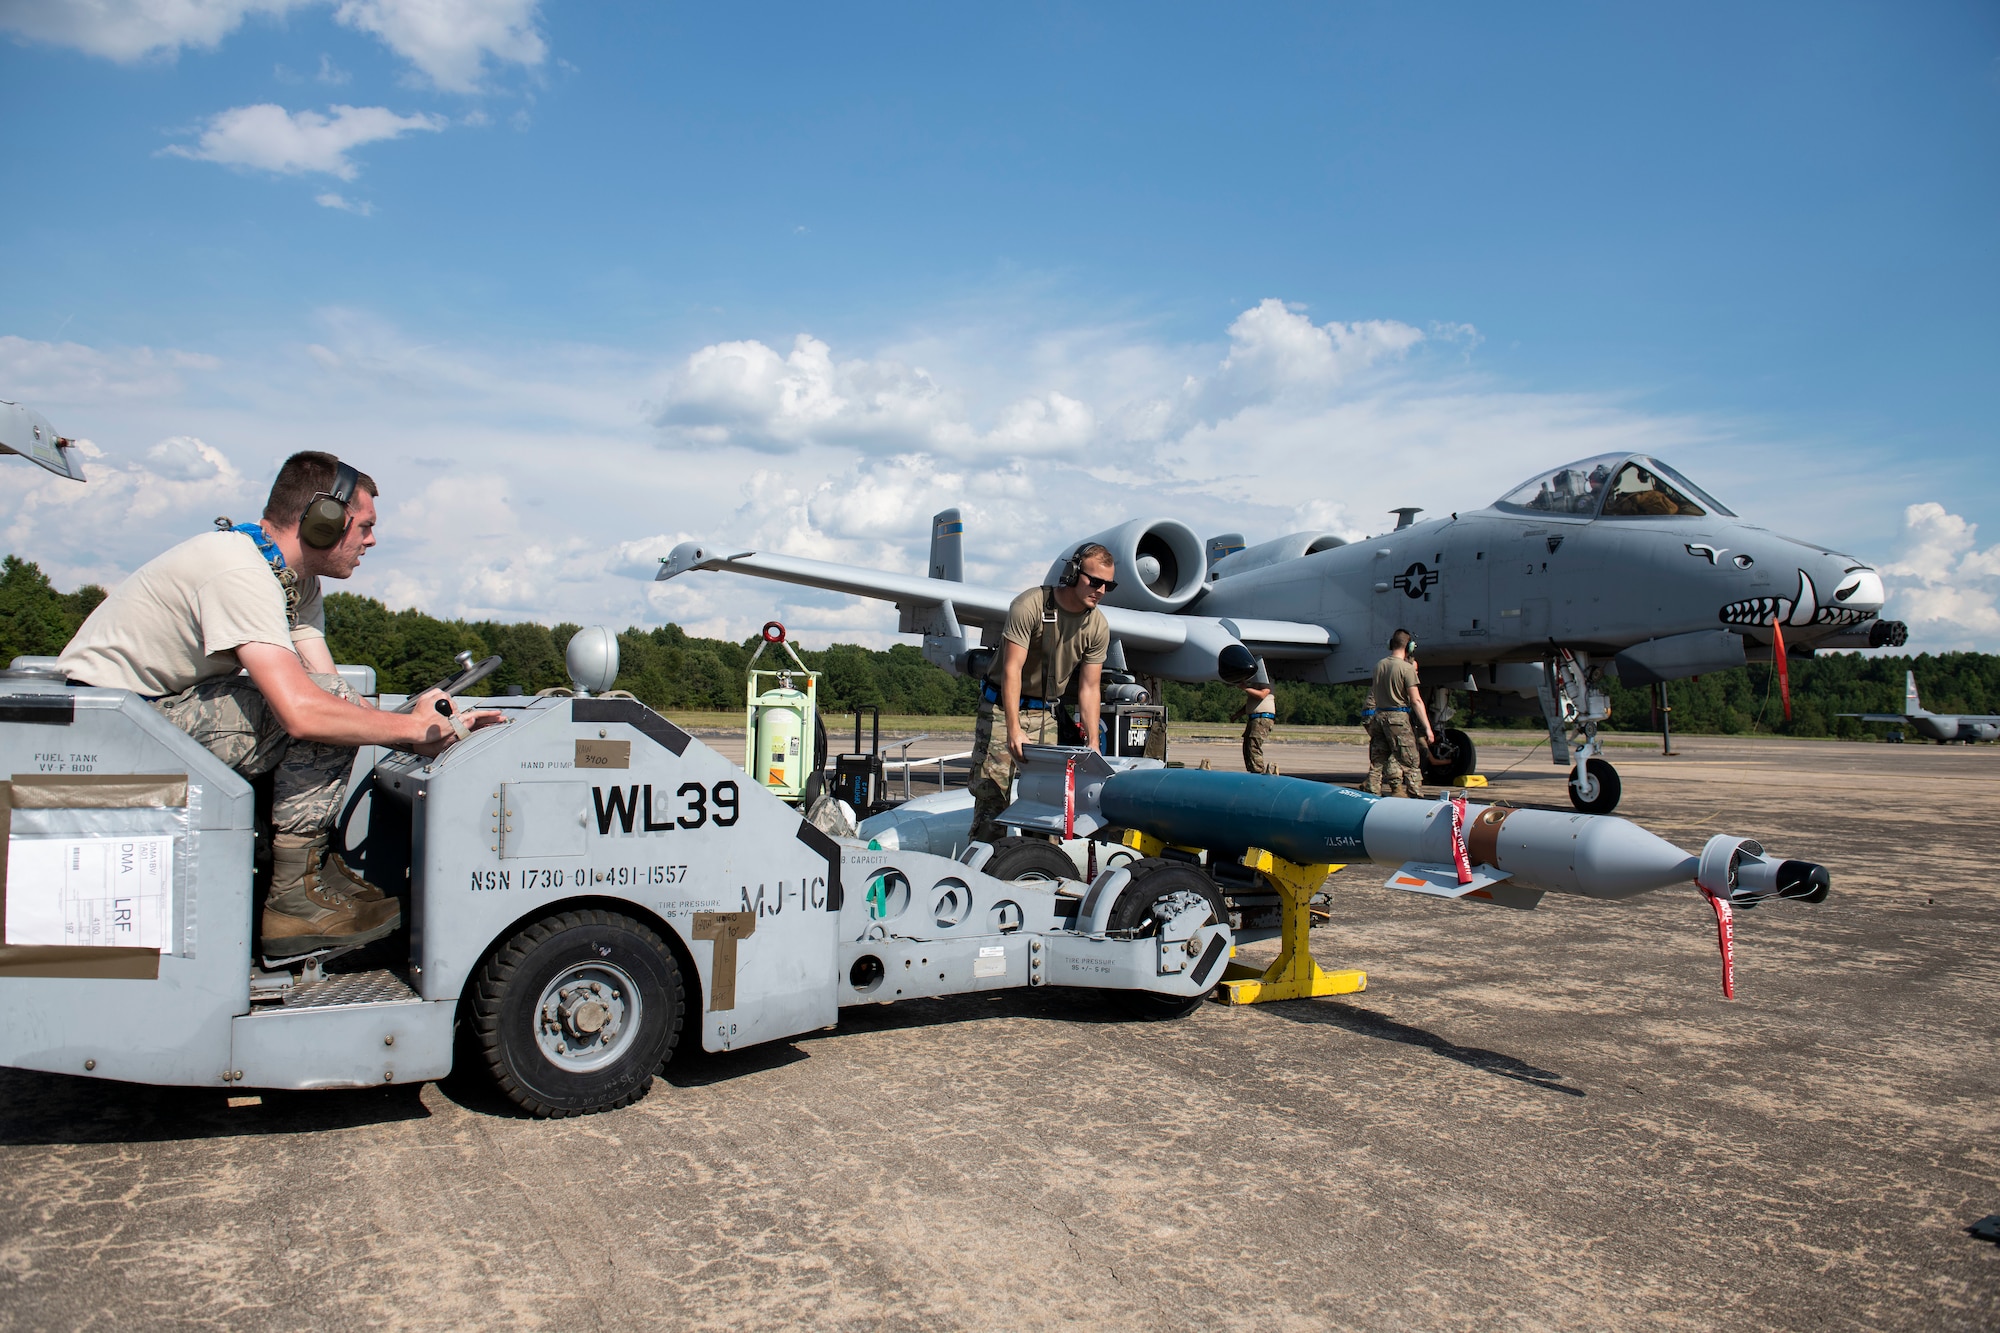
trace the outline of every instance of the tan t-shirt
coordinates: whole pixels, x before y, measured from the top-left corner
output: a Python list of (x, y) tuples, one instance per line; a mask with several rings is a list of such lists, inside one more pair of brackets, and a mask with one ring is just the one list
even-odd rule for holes
[(1380, 661), (1375, 670), (1371, 692), (1371, 702), (1379, 709), (1408, 708), (1419, 687), (1416, 668), (1406, 659), (1389, 656)]
[(104, 688), (124, 688), (154, 698), (175, 694), (203, 680), (235, 673), (241, 666), (234, 649), (247, 642), (295, 647), (302, 639), (325, 636), (323, 602), (317, 576), (301, 577), (297, 630), (288, 627), (283, 589), (251, 537), (236, 532), (211, 532), (188, 539), (146, 564), (114, 589), (86, 620), (61, 654), (60, 668), (70, 679)]
[[(1023, 697), (1066, 697), (1079, 664), (1101, 664), (1106, 660), (1110, 640), (1108, 622), (1095, 607), (1080, 615), (1064, 611), (1046, 588), (1036, 587), (1023, 592), (1011, 603), (1002, 638), (1029, 650), (1022, 669), (1021, 688)], [(1056, 615), (1053, 635), (1045, 635), (1042, 617), (1045, 599)], [(997, 655), (987, 678), (997, 689), (1002, 683), (1003, 668)], [(1043, 652), (1049, 653), (1046, 687), (1043, 674)]]

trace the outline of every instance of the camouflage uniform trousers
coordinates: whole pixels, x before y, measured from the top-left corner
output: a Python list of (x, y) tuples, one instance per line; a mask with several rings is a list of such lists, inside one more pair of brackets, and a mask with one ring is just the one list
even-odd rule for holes
[[(155, 701), (155, 706), (174, 724), (246, 779), (274, 772), (274, 833), (314, 837), (333, 827), (356, 752), (354, 748), (293, 740), (260, 690), (245, 676), (227, 676), (203, 681), (181, 692)], [(313, 673), (309, 678), (320, 688), (349, 702), (361, 701), (339, 675)]]
[(1242, 751), (1244, 767), (1247, 772), (1257, 774), (1276, 774), (1277, 766), (1267, 762), (1264, 755), (1264, 747), (1274, 728), (1275, 720), (1273, 715), (1252, 713), (1247, 719), (1242, 738)]
[(1414, 734), (1409, 714), (1401, 712), (1378, 712), (1368, 723), (1370, 769), (1363, 789), (1377, 795), (1421, 798), (1422, 774), (1421, 757)]
[[(1164, 714), (1156, 724), (1149, 729), (1143, 752), (1144, 758), (1166, 760), (1168, 751), (1168, 730)], [(1148, 697), (1155, 703), (1164, 704), (1165, 700), (1162, 681), (1159, 677), (1140, 676), (1138, 682), (1148, 693)]]
[[(977, 716), (970, 788), (975, 801), (971, 834), (972, 840), (992, 843), (1007, 835), (1008, 830), (994, 821), (1012, 802), (1011, 792), (1017, 766), (1006, 742), (1006, 728), (998, 719), (999, 705), (982, 701)], [(1021, 709), (1019, 714), (1028, 744), (1057, 744), (1057, 722), (1052, 711)]]

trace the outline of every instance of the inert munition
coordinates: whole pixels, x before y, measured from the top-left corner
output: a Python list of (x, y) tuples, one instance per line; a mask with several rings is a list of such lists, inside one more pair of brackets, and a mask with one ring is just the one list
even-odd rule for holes
[(1018, 801), (1002, 818), (1009, 823), (1066, 836), (1085, 836), (1107, 827), (1134, 829), (1173, 845), (1207, 850), (1212, 865), (1256, 847), (1301, 865), (1363, 861), (1397, 867), (1386, 886), (1431, 896), (1479, 898), (1530, 909), (1546, 891), (1613, 900), (1692, 882), (1715, 909), (1725, 967), (1724, 994), (1732, 994), (1732, 910), (1777, 897), (1815, 903), (1827, 897), (1831, 877), (1823, 866), (1802, 860), (1770, 858), (1755, 840), (1728, 834), (1712, 836), (1699, 854), (1690, 853), (1621, 817), (1473, 804), (1456, 797), (1428, 801), (1377, 797), (1352, 789), (1289, 778), (1154, 767), (1117, 769), (1089, 750), (1028, 746)]
[[(1163, 840), (1230, 856), (1254, 845), (1301, 863), (1363, 860), (1392, 866), (1449, 867), (1454, 862), (1451, 802), (1376, 797), (1353, 789), (1287, 778), (1181, 769), (1143, 769), (1110, 775), (1097, 795), (1107, 824), (1139, 829)], [(1707, 854), (1693, 855), (1621, 817), (1466, 803), (1463, 828), (1470, 861), (1519, 887), (1616, 900), (1683, 883), (1702, 883)], [(1728, 860), (1715, 859), (1708, 888), (1739, 906), (1780, 896), (1815, 902), (1825, 898), (1830, 879), (1824, 867), (1795, 859), (1769, 863), (1749, 840), (1717, 834), (1707, 848), (1727, 844), (1739, 854)]]

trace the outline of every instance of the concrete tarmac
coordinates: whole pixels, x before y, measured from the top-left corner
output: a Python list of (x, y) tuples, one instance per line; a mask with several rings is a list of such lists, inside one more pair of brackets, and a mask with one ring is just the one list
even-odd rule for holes
[[(1559, 1328), (1990, 1329), (2000, 1326), (2000, 1249), (1964, 1229), (2000, 1206), (2000, 891), (1993, 882), (1996, 749), (1686, 738), (1676, 759), (1621, 748), (1626, 815), (1691, 849), (1725, 829), (1831, 866), (1834, 895), (1822, 906), (1770, 905), (1738, 918), (1738, 1000), (1722, 1000), (1712, 915), (1691, 888), (1617, 905), (1551, 897), (1534, 913), (1419, 899), (1379, 888), (1384, 871), (1356, 866), (1335, 875), (1337, 922), (1313, 935), (1321, 963), (1369, 970), (1366, 993), (1134, 1024), (1087, 996), (1051, 991), (850, 1009), (838, 1030), (719, 1057), (684, 1050), (644, 1102), (613, 1114), (549, 1123), (518, 1118), (475, 1084), (250, 1098), (0, 1070), (0, 1327), (768, 1328)], [(1481, 746), (1497, 798), (1555, 806), (1565, 798), (1545, 748)], [(1359, 778), (1360, 748), (1284, 738), (1273, 750), (1285, 772)], [(1176, 758), (1237, 766), (1233, 744), (1177, 745)]]

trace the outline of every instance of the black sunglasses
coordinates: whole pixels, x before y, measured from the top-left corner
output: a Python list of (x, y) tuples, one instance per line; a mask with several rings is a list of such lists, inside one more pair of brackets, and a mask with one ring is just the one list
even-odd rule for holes
[(1115, 579), (1111, 580), (1100, 579), (1079, 570), (1077, 577), (1079, 583), (1102, 591), (1107, 594), (1115, 590), (1118, 585)]

